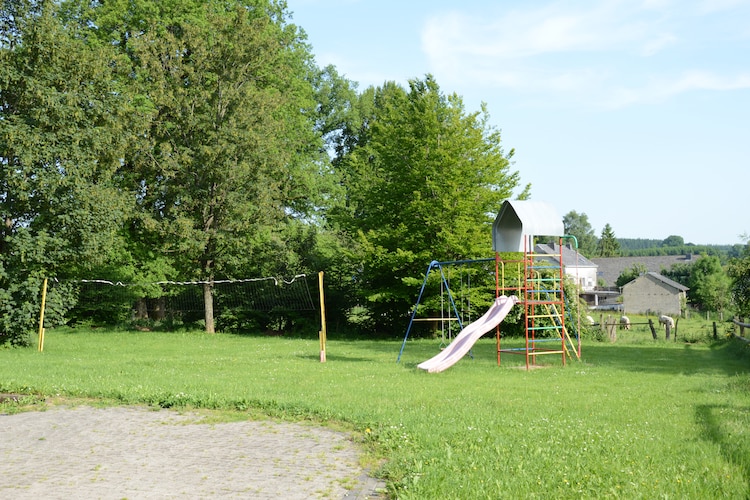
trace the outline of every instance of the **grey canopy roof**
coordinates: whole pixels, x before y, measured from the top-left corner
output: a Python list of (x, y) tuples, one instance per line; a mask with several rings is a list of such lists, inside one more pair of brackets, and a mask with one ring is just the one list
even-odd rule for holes
[(543, 202), (526, 200), (522, 201), (516, 200), (505, 200), (493, 224), (493, 249), (497, 252), (524, 252), (524, 238), (529, 238), (528, 250), (532, 250), (531, 237), (536, 236), (552, 236), (559, 237), (564, 236), (564, 227), (562, 219), (551, 205)]

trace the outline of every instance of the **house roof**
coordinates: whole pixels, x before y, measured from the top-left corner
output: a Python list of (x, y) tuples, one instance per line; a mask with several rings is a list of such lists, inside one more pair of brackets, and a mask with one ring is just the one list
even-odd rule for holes
[(654, 272), (649, 272), (627, 283), (623, 287), (623, 289), (627, 287), (636, 281), (645, 277), (649, 278), (661, 283), (674, 289), (680, 292), (686, 292), (690, 289), (658, 273)]
[(505, 200), (493, 224), (493, 249), (497, 252), (524, 252), (524, 237), (543, 236), (564, 236), (564, 228), (562, 219), (551, 205), (543, 202), (524, 200)]
[(586, 267), (597, 268), (597, 264), (591, 261), (569, 246), (564, 244), (562, 248), (561, 252), (558, 244), (553, 243), (551, 244), (537, 244), (534, 251), (537, 253), (548, 254), (555, 257), (560, 254), (562, 255), (562, 262), (564, 267), (573, 267), (582, 268)]
[(615, 286), (617, 280), (623, 271), (630, 269), (639, 264), (644, 266), (647, 271), (659, 272), (670, 269), (672, 265), (680, 263), (691, 263), (696, 261), (700, 257), (693, 255), (674, 255), (670, 256), (649, 256), (594, 258), (591, 260), (598, 265), (597, 274), (598, 278), (604, 282), (604, 286)]

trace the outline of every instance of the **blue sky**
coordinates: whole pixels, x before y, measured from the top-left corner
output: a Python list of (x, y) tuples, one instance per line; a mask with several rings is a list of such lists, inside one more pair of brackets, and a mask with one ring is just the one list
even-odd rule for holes
[(305, 30), (319, 66), (334, 64), (340, 73), (363, 88), (392, 80), (403, 84), (432, 73), (444, 93), (461, 95), (469, 113), (486, 103), (494, 126), (501, 130), (505, 150), (516, 149), (514, 168), (531, 187), (532, 199), (551, 203), (561, 216), (573, 210), (587, 215), (597, 237), (608, 222), (618, 237), (663, 239), (675, 234), (694, 244), (742, 244), (741, 234), (750, 234), (750, 0), (671, 0), (531, 1), (287, 0), (293, 22)]

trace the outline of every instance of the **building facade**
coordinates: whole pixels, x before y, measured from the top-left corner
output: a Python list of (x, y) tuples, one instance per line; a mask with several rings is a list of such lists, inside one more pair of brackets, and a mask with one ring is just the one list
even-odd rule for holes
[(664, 314), (672, 316), (680, 316), (686, 306), (686, 293), (688, 288), (655, 272), (648, 272), (629, 282), (622, 287), (623, 308), (625, 313), (644, 314)]

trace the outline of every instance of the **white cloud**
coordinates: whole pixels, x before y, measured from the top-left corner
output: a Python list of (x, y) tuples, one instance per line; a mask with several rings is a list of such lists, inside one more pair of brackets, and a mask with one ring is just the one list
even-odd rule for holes
[(430, 58), (437, 59), (451, 53), (467, 56), (488, 56), (500, 58), (527, 57), (551, 53), (576, 51), (585, 52), (598, 52), (645, 42), (654, 43), (648, 38), (647, 23), (632, 15), (631, 9), (622, 7), (619, 3), (610, 1), (598, 4), (594, 9), (575, 9), (567, 5), (552, 4), (541, 8), (511, 11), (500, 14), (494, 19), (489, 19), (485, 16), (470, 16), (459, 11), (449, 12), (429, 18), (422, 32), (422, 47)]
[(702, 0), (698, 2), (698, 11), (702, 14), (708, 14), (733, 9), (739, 7), (750, 5), (750, 0)]
[(645, 56), (652, 56), (669, 46), (678, 43), (678, 37), (668, 32), (664, 32), (655, 35), (650, 39), (643, 42), (641, 53)]
[(670, 79), (657, 79), (639, 87), (624, 87), (614, 88), (609, 95), (603, 96), (603, 100), (599, 103), (602, 107), (611, 108), (622, 108), (630, 105), (647, 103), (660, 102), (682, 93), (694, 91), (729, 91), (750, 89), (750, 73), (742, 73), (732, 76), (721, 75), (705, 71), (687, 71), (682, 74)]
[[(454, 85), (469, 82), (510, 89), (529, 94), (538, 92), (538, 99), (556, 102), (581, 102), (607, 107), (618, 107), (640, 102), (651, 102), (694, 90), (732, 90), (749, 88), (743, 66), (714, 68), (712, 58), (706, 57), (698, 63), (706, 69), (694, 70), (684, 66), (693, 63), (692, 52), (696, 50), (695, 34), (718, 39), (726, 33), (711, 34), (698, 14), (710, 3), (716, 2), (715, 10), (732, 8), (750, 3), (750, 0), (699, 0), (689, 3), (666, 0), (645, 0), (641, 2), (610, 0), (592, 5), (579, 2), (553, 3), (543, 6), (491, 13), (486, 11), (483, 17), (458, 11), (446, 12), (429, 18), (422, 31), (422, 45), (431, 69), (440, 80)], [(713, 29), (721, 29), (722, 21), (713, 19)], [(735, 13), (723, 13), (731, 18)]]

